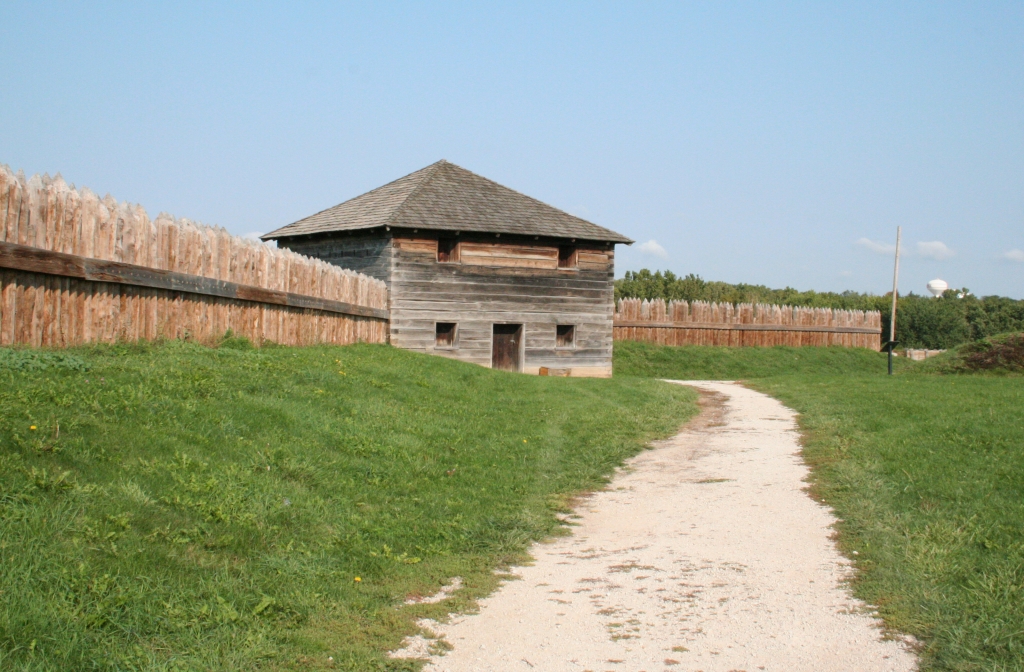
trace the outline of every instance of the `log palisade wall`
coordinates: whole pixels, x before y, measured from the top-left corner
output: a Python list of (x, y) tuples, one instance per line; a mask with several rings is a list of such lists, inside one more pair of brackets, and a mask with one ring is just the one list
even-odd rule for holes
[(150, 221), (144, 209), (67, 185), (63, 179), (36, 176), (28, 180), (0, 164), (0, 345), (67, 346), (90, 342), (167, 338), (216, 339), (229, 329), (258, 343), (268, 340), (291, 345), (319, 343), (385, 342), (387, 338), (387, 289), (383, 282), (316, 260), (250, 240), (234, 237), (223, 230), (164, 215)]
[(623, 299), (618, 302), (614, 325), (614, 340), (637, 340), (669, 345), (768, 346), (780, 345), (862, 347), (881, 350), (881, 317), (878, 311), (853, 311), (757, 304), (727, 304), (678, 301)]
[[(572, 376), (611, 376), (612, 361), (613, 270), (614, 252), (610, 244), (576, 242), (576, 268), (558, 269), (559, 240), (463, 233), (454, 254), (458, 261), (449, 264), (437, 260), (438, 237), (435, 233), (378, 230), (372, 233), (332, 233), (324, 236), (278, 240), (281, 246), (370, 274), (387, 281), (390, 295), (390, 342), (398, 347), (491, 366), (493, 324), (523, 324), (524, 330), (523, 372), (538, 373), (541, 368), (570, 370)], [(436, 346), (436, 323), (447, 322), (458, 324), (453, 348)], [(575, 325), (574, 347), (556, 348), (556, 325)]]

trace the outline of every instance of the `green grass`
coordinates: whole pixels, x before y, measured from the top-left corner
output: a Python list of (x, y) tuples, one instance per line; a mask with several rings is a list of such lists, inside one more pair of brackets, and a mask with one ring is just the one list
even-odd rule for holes
[[(775, 347), (771, 348), (690, 346), (675, 347), (661, 346), (648, 343), (623, 341), (615, 344), (615, 375), (684, 380), (690, 379), (709, 380), (736, 380), (806, 373), (817, 376), (876, 375), (887, 373), (887, 355), (859, 348)], [(913, 367), (914, 363), (897, 356), (893, 365), (898, 372)]]
[[(557, 515), (572, 494), (600, 486), (616, 465), (654, 438), (671, 434), (696, 411), (695, 395), (686, 389), (634, 377), (588, 380), (519, 376), (380, 346), (251, 349), (245, 341), (231, 340), (216, 350), (186, 343), (101, 347), (58, 352), (0, 349), (0, 670), (414, 669), (416, 665), (383, 657), (423, 616), (440, 616), (495, 587), (494, 569), (521, 558), (529, 542), (560, 532)], [(406, 596), (432, 593), (457, 574), (467, 585), (449, 604), (400, 607)]]
[(684, 379), (742, 379), (798, 410), (805, 435), (805, 456), (812, 468), (813, 493), (837, 511), (840, 547), (854, 560), (858, 573), (852, 587), (858, 596), (877, 606), (890, 627), (921, 639), (922, 670), (999, 671), (1024, 670), (1024, 375), (939, 375), (933, 362), (916, 363), (897, 358), (897, 376), (886, 376), (886, 355), (861, 350), (769, 348), (666, 348), (637, 343), (616, 343), (616, 373)]
[(842, 548), (850, 554), (857, 550), (856, 565), (862, 571), (856, 585), (857, 595), (878, 606), (890, 627), (919, 637), (925, 644), (926, 670), (1024, 670), (1024, 379), (963, 376), (902, 375), (888, 378), (854, 377), (821, 380), (806, 376), (756, 382), (758, 387), (800, 411), (807, 436), (805, 455), (814, 470), (816, 494), (835, 508), (842, 521), (839, 527)]

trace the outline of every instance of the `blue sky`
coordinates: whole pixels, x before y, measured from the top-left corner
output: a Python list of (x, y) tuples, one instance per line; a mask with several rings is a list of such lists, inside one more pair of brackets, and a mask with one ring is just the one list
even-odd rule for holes
[(632, 248), (619, 248), (616, 274), (645, 267), (699, 274), (709, 279), (823, 290), (888, 291), (896, 226), (903, 225), (906, 254), (901, 263), (901, 289), (923, 293), (926, 281), (938, 277), (974, 292), (1024, 298), (1024, 2), (693, 3), (279, 3), (21, 3), (8, 0), (0, 8), (0, 161), (28, 173), (59, 172), (71, 182), (161, 211), (223, 226), (238, 234), (269, 230), (321, 210), (442, 158), (638, 240)]

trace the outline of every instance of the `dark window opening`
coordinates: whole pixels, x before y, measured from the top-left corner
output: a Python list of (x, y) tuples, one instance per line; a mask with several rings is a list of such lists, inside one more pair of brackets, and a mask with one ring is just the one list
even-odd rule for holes
[(444, 263), (454, 263), (459, 261), (459, 251), (457, 239), (443, 238), (438, 240), (437, 253), (437, 261)]
[(558, 268), (577, 268), (577, 249), (573, 246), (560, 246), (558, 256)]
[(455, 344), (456, 327), (456, 323), (442, 323), (438, 322), (436, 325), (436, 347), (442, 347), (453, 348)]
[(556, 347), (563, 348), (570, 348), (574, 347), (575, 341), (575, 325), (557, 325), (556, 330)]

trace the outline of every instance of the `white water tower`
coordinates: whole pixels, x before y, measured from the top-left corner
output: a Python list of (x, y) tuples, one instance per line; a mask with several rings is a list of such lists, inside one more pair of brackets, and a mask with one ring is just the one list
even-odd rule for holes
[(936, 298), (941, 296), (949, 287), (947, 282), (941, 279), (934, 279), (927, 283), (927, 290)]

